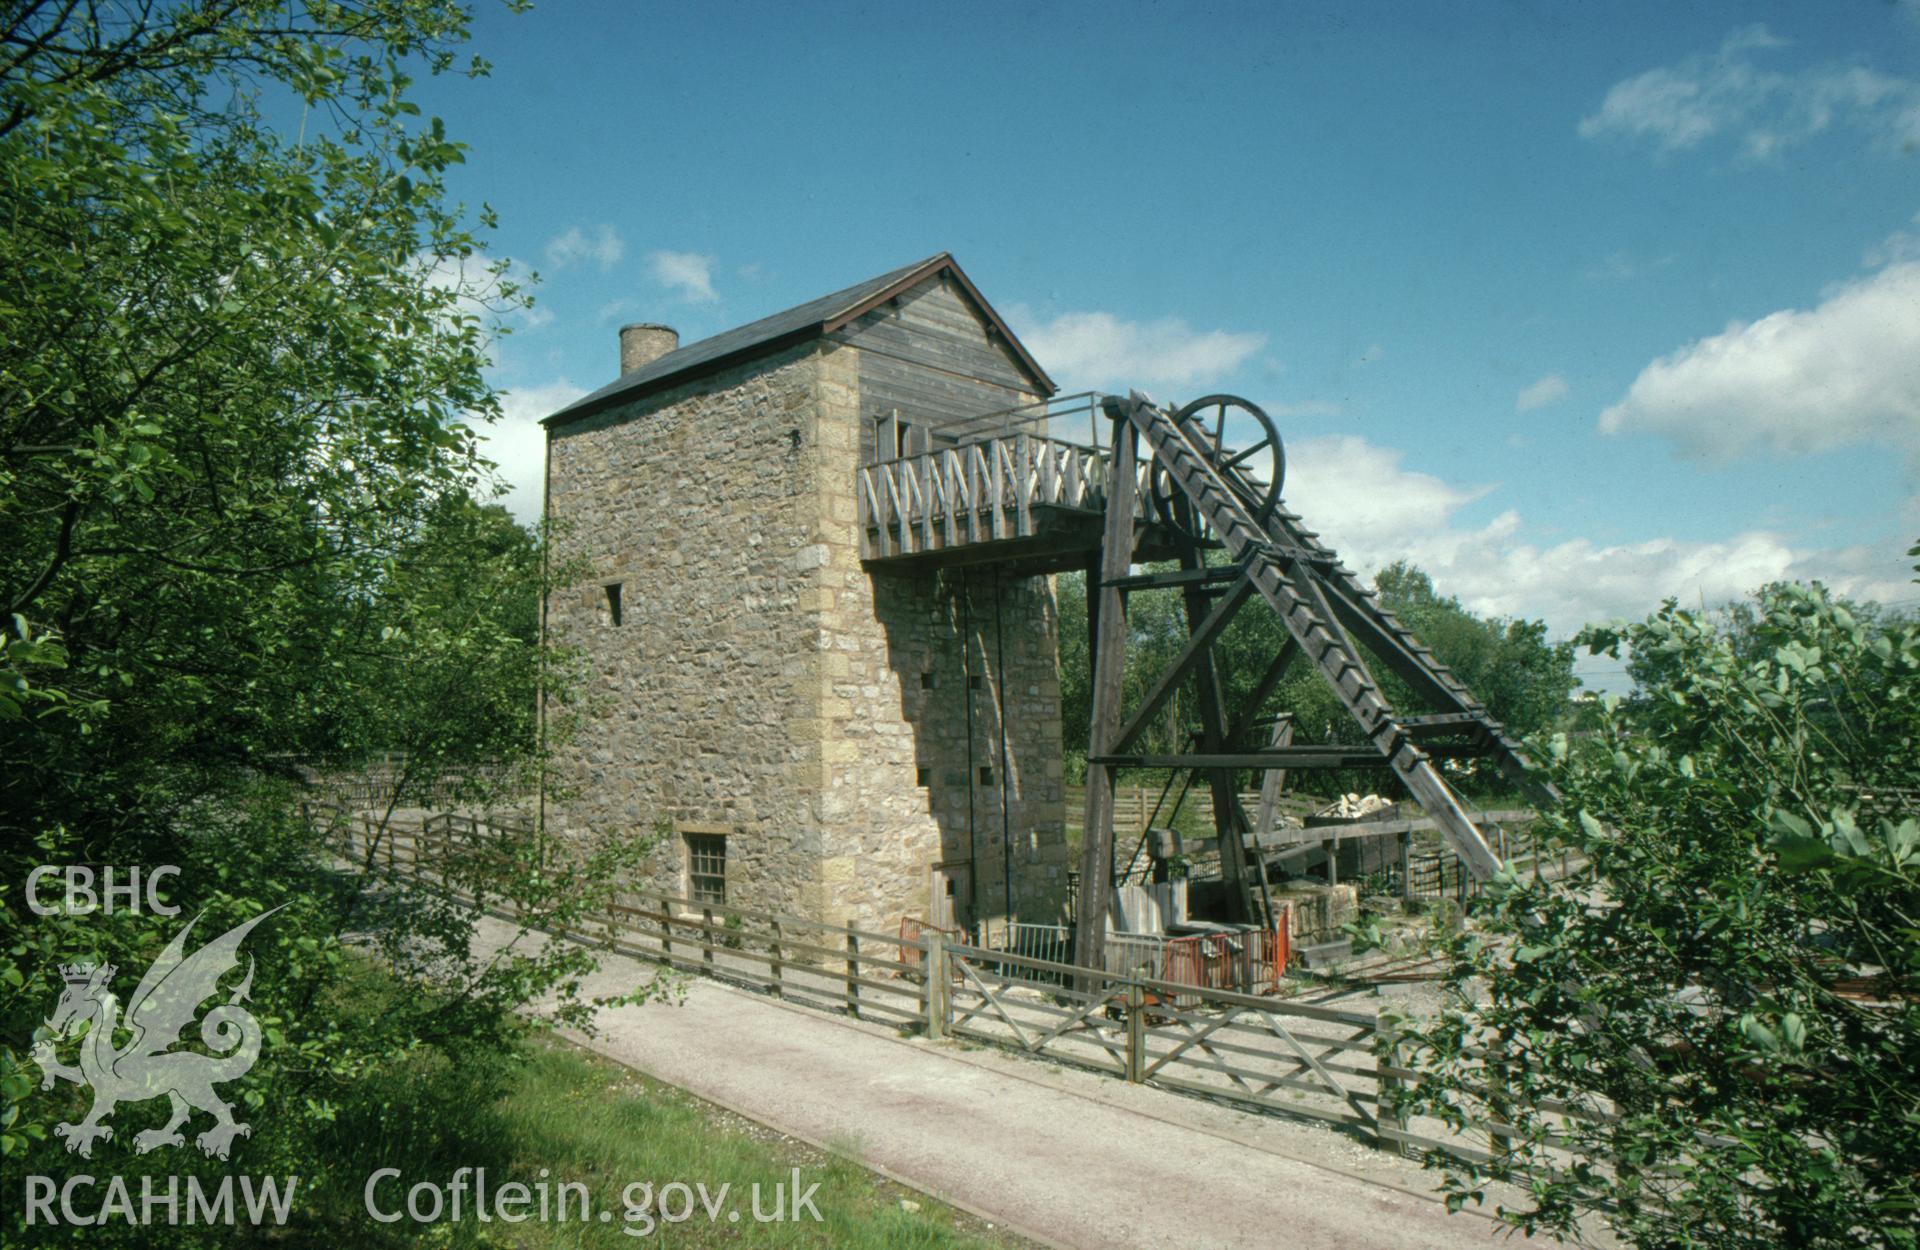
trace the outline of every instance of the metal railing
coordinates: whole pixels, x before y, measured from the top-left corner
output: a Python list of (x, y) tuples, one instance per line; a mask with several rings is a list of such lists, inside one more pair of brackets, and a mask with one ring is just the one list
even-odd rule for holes
[(931, 428), (929, 432), (936, 448), (960, 446), (1021, 433), (1100, 451), (1110, 450), (1112, 425), (1100, 406), (1106, 394), (1089, 390), (997, 411)]
[[(1151, 978), (1190, 988), (1175, 999), (1179, 1005), (1194, 1006), (1201, 1001), (1198, 990), (1221, 989), (1265, 996), (1279, 992), (1291, 954), (1291, 909), (1285, 906), (1273, 930), (1247, 929), (1211, 934), (1173, 935), (1108, 931), (1104, 940), (1103, 971), (1114, 976)], [(1053, 974), (1035, 974), (1026, 961), (1063, 965), (1072, 963), (1073, 933), (1068, 926), (1017, 922), (983, 932), (977, 947), (1014, 957), (995, 966), (996, 975), (1051, 985), (1059, 982)]]

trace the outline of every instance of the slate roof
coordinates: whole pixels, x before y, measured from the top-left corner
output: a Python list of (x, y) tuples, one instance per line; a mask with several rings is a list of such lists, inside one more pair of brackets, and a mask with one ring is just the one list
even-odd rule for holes
[(943, 271), (955, 277), (967, 296), (998, 331), (1002, 340), (1046, 395), (1058, 389), (949, 255), (944, 252), (775, 314), (674, 350), (576, 401), (543, 420), (544, 426), (570, 421), (694, 378), (837, 330), (894, 296)]

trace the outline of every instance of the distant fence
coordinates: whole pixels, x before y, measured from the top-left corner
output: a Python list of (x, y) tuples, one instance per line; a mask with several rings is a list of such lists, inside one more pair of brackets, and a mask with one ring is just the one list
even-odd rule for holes
[[(1248, 835), (1249, 856), (1257, 852), (1271, 858), (1290, 849), (1399, 837), (1400, 845), (1370, 870), (1341, 869), (1341, 878), (1354, 882), (1363, 893), (1388, 895), (1421, 902), (1470, 897), (1482, 887), (1439, 840), (1433, 819), (1422, 815), (1318, 824), (1305, 823), (1326, 801), (1308, 796), (1281, 795), (1276, 813), (1290, 823), (1265, 836)], [(1573, 862), (1566, 847), (1548, 844), (1539, 836), (1537, 811), (1529, 809), (1470, 810), (1470, 815), (1500, 859), (1537, 876), (1565, 875)], [(1149, 865), (1139, 842), (1150, 826), (1167, 827), (1173, 819), (1173, 794), (1162, 795), (1160, 787), (1134, 783), (1117, 786), (1115, 797), (1116, 862), (1123, 880), (1140, 880)], [(1197, 824), (1209, 830), (1214, 826), (1211, 793), (1198, 785), (1188, 790), (1179, 809), (1189, 828)], [(1216, 870), (1217, 844), (1212, 839), (1187, 841), (1186, 859), (1207, 874)], [(1068, 823), (1073, 825), (1084, 810), (1085, 787), (1068, 787), (1065, 798)], [(1259, 792), (1241, 792), (1238, 797), (1247, 813), (1259, 810)]]
[(506, 769), (484, 764), (463, 777), (434, 779), (432, 785), (425, 785), (420, 778), (408, 776), (406, 753), (385, 752), (351, 768), (304, 766), (308, 779), (324, 797), (325, 803), (353, 808), (384, 808), (396, 802), (396, 792), (403, 784), (409, 787), (406, 806), (431, 807), (455, 803), (463, 788), (475, 785), (490, 788), (498, 787), (508, 776)]
[[(1162, 784), (1128, 783), (1116, 785), (1113, 820), (1116, 835), (1130, 833), (1138, 837), (1156, 819), (1161, 826), (1168, 826), (1179, 786), (1162, 798)], [(1192, 785), (1180, 800), (1179, 809), (1182, 816), (1206, 828), (1213, 827), (1213, 803), (1210, 789), (1204, 785)], [(1278, 814), (1297, 819), (1326, 805), (1325, 799), (1283, 793), (1279, 799)], [(1085, 786), (1066, 786), (1063, 799), (1066, 824), (1078, 828), (1084, 818)], [(1261, 798), (1258, 790), (1239, 793), (1240, 804), (1250, 814), (1258, 810)], [(1153, 816), (1157, 804), (1161, 808), (1158, 817)]]
[[(989, 950), (918, 925), (888, 934), (635, 889), (621, 892), (600, 918), (604, 931), (560, 935), (767, 994), (783, 1001), (924, 1033), (929, 1039), (961, 1038), (1260, 1111), (1334, 1124), (1384, 1148), (1403, 1152), (1438, 1151), (1483, 1163), (1514, 1134), (1501, 1122), (1475, 1124), (1465, 1138), (1437, 1121), (1396, 1119), (1382, 1107), (1389, 1090), (1425, 1080), (1422, 1073), (1401, 1066), (1399, 1042), (1381, 1015), (1108, 968), (1089, 968), (1025, 953), (1043, 942), (1037, 933), (1015, 941), (1022, 949)], [(323, 811), (332, 847), (352, 864), (411, 888), (434, 889), (471, 904), (449, 881), (458, 856), (480, 849), (474, 842), (510, 831), (480, 818), (397, 827)], [(1594, 1120), (1593, 1112), (1555, 1107), (1554, 1114)], [(1162, 968), (1179, 968), (1163, 946), (1157, 958)], [(1201, 968), (1193, 978), (1204, 982), (1215, 974)]]

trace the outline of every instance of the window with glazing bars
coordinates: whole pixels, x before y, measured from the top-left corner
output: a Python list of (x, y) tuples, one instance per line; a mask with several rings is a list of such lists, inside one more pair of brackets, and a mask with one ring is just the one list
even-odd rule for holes
[(686, 840), (690, 897), (694, 902), (708, 904), (725, 904), (726, 836), (721, 834), (689, 833), (685, 835)]

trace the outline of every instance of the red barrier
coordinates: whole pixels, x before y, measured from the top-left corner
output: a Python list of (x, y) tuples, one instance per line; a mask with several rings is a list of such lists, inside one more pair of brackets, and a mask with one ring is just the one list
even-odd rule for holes
[(1266, 994), (1276, 992), (1291, 958), (1291, 905), (1284, 905), (1274, 928), (1171, 938), (1167, 941), (1161, 980), (1172, 983), (1251, 994)]
[[(942, 933), (950, 944), (969, 944), (970, 938), (964, 931), (957, 928), (941, 928), (910, 917), (901, 917), (899, 930), (900, 942), (899, 962), (917, 967), (925, 960), (925, 949), (908, 943), (918, 942), (924, 933), (931, 930)], [(907, 975), (903, 970), (897, 976)]]

